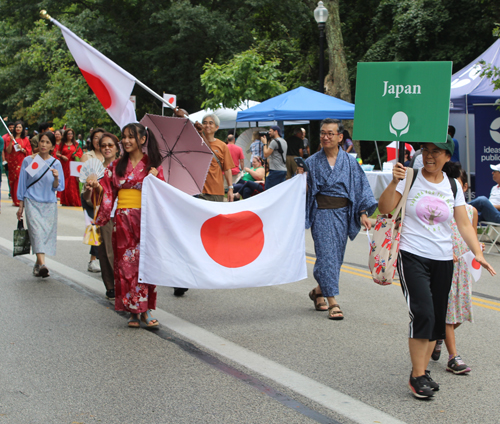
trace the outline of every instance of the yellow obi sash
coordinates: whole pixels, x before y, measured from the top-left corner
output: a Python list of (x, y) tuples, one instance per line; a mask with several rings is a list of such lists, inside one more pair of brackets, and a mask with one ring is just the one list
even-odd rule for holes
[(117, 209), (127, 209), (131, 208), (140, 209), (141, 207), (141, 190), (133, 189), (120, 189), (118, 192), (118, 198)]

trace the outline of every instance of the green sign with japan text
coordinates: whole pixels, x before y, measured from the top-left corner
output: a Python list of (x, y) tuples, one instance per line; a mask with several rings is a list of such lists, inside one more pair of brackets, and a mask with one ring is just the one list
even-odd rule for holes
[(415, 142), (445, 142), (447, 135), (449, 116), (452, 62), (386, 62), (368, 63), (360, 62), (357, 68), (357, 76), (353, 138), (359, 140), (396, 141)]

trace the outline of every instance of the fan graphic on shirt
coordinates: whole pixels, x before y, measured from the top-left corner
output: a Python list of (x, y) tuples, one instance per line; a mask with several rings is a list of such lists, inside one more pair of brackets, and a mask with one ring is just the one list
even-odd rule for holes
[(88, 161), (84, 162), (81, 169), (79, 178), (82, 183), (85, 183), (90, 176), (94, 176), (99, 181), (104, 175), (105, 169), (103, 165), (98, 159), (94, 158), (90, 158)]
[(450, 213), (447, 203), (443, 200), (437, 197), (433, 196), (424, 196), (417, 202), (416, 209), (416, 213), (419, 219), (423, 222), (431, 226), (447, 221)]

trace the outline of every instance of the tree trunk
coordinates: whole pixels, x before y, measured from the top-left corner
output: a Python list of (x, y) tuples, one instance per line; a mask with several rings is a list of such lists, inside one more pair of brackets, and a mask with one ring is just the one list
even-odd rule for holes
[(329, 60), (329, 71), (325, 79), (326, 94), (351, 102), (351, 91), (347, 65), (344, 51), (344, 47), (339, 14), (339, 0), (324, 0), (324, 4), (329, 13), (326, 25), (326, 32), (327, 48)]
[[(329, 60), (329, 69), (324, 81), (326, 94), (351, 102), (351, 90), (347, 64), (345, 55), (339, 10), (339, 0), (322, 0), (329, 13), (325, 29), (326, 33), (327, 49)], [(344, 120), (344, 126), (352, 136), (353, 120)], [(360, 157), (360, 142), (353, 140), (355, 150)]]

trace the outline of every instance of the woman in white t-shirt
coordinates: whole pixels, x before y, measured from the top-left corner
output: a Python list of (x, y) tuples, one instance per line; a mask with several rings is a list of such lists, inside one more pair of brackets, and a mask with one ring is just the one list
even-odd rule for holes
[[(436, 340), (445, 337), (445, 322), (448, 299), (453, 273), (453, 254), (451, 221), (454, 217), (460, 233), (480, 264), (494, 276), (496, 272), (485, 260), (475, 232), (467, 215), (464, 196), (459, 184), (456, 180), (448, 178), (445, 172), (454, 150), (454, 144), (448, 142), (442, 143), (424, 143), (422, 149), (423, 168), (419, 172), (410, 190), (406, 204), (406, 212), (401, 233), (400, 246), (397, 265), (403, 292), (408, 306), (410, 318), (409, 333), (409, 349), (413, 367), (408, 386), (416, 398), (429, 398), (439, 389), (439, 385), (433, 381), (427, 368)], [(381, 214), (389, 213), (396, 207), (402, 196), (405, 185), (406, 168), (398, 162), (393, 169), (393, 179), (379, 199), (379, 210)]]

